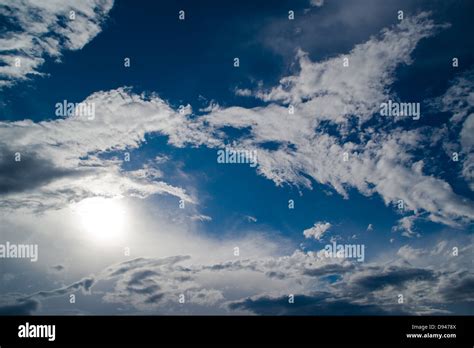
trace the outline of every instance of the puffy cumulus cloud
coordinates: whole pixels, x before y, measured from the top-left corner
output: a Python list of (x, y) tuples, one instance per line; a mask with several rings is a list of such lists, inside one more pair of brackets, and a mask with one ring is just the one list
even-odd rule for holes
[[(298, 74), (283, 78), (278, 86), (266, 90), (258, 89), (253, 95), (265, 101), (268, 105), (251, 108), (215, 106), (209, 113), (191, 122), (187, 134), (190, 138), (170, 136), (170, 143), (177, 146), (194, 145), (223, 146), (230, 141), (223, 129), (229, 127), (246, 131), (244, 137), (232, 140), (236, 146), (258, 153), (258, 173), (280, 185), (288, 183), (312, 189), (312, 180), (331, 187), (347, 199), (349, 188), (355, 188), (365, 196), (379, 194), (387, 206), (402, 199), (405, 212), (412, 212), (429, 220), (455, 226), (460, 226), (474, 219), (474, 206), (472, 202), (456, 194), (447, 181), (424, 173), (424, 161), (416, 156), (416, 150), (431, 143), (430, 130), (417, 128), (409, 130), (398, 126), (397, 120), (378, 116), (380, 104), (389, 99), (398, 99), (390, 90), (398, 65), (411, 63), (411, 54), (419, 41), (434, 34), (444, 26), (432, 23), (426, 12), (406, 19), (394, 27), (383, 30), (380, 35), (354, 47), (348, 54), (328, 59), (322, 62), (312, 62), (306, 54), (299, 52), (300, 70)], [(263, 145), (268, 143), (277, 144), (276, 149), (270, 150)], [(344, 58), (348, 58), (349, 66), (344, 68)], [(207, 132), (208, 137), (199, 136), (201, 131)], [(290, 113), (290, 106), (294, 108), (294, 113)], [(184, 135), (181, 128), (177, 134)], [(414, 233), (409, 229), (406, 234)]]
[(328, 231), (331, 226), (332, 225), (328, 222), (316, 222), (313, 227), (310, 228), (303, 231), (305, 238), (313, 238), (317, 240), (320, 240), (327, 230)]
[(18, 209), (22, 208), (40, 211), (52, 208), (60, 208), (69, 203), (79, 201), (85, 198), (95, 196), (114, 197), (126, 195), (143, 198), (153, 194), (169, 194), (189, 202), (196, 202), (184, 189), (170, 185), (160, 179), (162, 175), (157, 167), (149, 163), (144, 164), (143, 168), (129, 171), (122, 170), (121, 166), (124, 153), (121, 154), (122, 158), (113, 157), (113, 153), (138, 148), (145, 139), (145, 134), (159, 131), (166, 133), (169, 128), (178, 129), (183, 116), (173, 110), (157, 96), (138, 96), (125, 89), (119, 89), (111, 91), (95, 93), (82, 102), (94, 106), (94, 117), (72, 116), (39, 122), (28, 120), (13, 122), (0, 122), (0, 145), (2, 152), (0, 159), (0, 176), (2, 180), (0, 187), (0, 200), (5, 208)]
[(12, 0), (1, 0), (0, 5), (0, 16), (11, 30), (3, 32), (0, 38), (0, 60), (3, 64), (0, 68), (0, 87), (10, 85), (17, 81), (26, 79), (31, 75), (43, 74), (38, 70), (44, 62), (46, 57), (51, 57), (59, 60), (64, 50), (80, 50), (101, 31), (101, 26), (113, 6), (113, 0), (87, 0), (79, 2), (71, 0), (60, 1)]

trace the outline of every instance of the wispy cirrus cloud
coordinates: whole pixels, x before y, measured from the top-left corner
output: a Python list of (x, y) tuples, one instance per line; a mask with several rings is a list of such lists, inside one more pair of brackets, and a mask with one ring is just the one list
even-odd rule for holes
[[(398, 25), (382, 30), (380, 34), (361, 44), (356, 45), (350, 52), (319, 62), (312, 62), (305, 53), (300, 51), (297, 57), (301, 69), (297, 74), (283, 78), (276, 87), (245, 92), (268, 103), (264, 106), (251, 108), (235, 107), (214, 107), (210, 113), (199, 118), (200, 126), (193, 126), (194, 131), (206, 130), (211, 135), (203, 144), (213, 147), (217, 141), (221, 145), (234, 140), (240, 147), (258, 151), (258, 172), (279, 185), (286, 183), (312, 188), (312, 180), (330, 187), (348, 199), (348, 189), (355, 188), (365, 196), (379, 194), (387, 206), (403, 201), (401, 212), (411, 214), (411, 219), (420, 217), (453, 226), (460, 226), (474, 219), (474, 206), (472, 202), (456, 194), (446, 181), (424, 172), (425, 160), (414, 155), (417, 149), (430, 143), (432, 130), (420, 127), (413, 121), (409, 128), (398, 126), (399, 119), (383, 117), (379, 114), (381, 103), (399, 98), (391, 91), (391, 86), (396, 79), (395, 71), (400, 65), (412, 64), (411, 55), (420, 41), (434, 35), (448, 25), (436, 25), (429, 17), (428, 12), (403, 19)], [(249, 134), (239, 139), (231, 139), (222, 131), (226, 127), (245, 129)], [(204, 137), (195, 136), (191, 139), (170, 137), (170, 142), (177, 146), (200, 143)], [(277, 150), (270, 150), (261, 145), (269, 142), (278, 144)], [(404, 234), (413, 235), (412, 228)]]
[(0, 88), (28, 78), (32, 75), (43, 75), (40, 68), (47, 58), (54, 58), (59, 61), (63, 51), (81, 49), (96, 36), (101, 32), (101, 27), (113, 5), (113, 0), (56, 1), (14, 0), (1, 0), (0, 5), (0, 17), (7, 22), (12, 24), (15, 30), (1, 33), (0, 42)]
[[(472, 135), (474, 132), (474, 72), (472, 69), (455, 78), (446, 92), (432, 102), (432, 105), (439, 108), (443, 111), (451, 114), (450, 122), (451, 120), (450, 128), (454, 133), (450, 138), (443, 137), (443, 144), (448, 157), (453, 158), (456, 152), (458, 160), (462, 164), (461, 175), (469, 185), (470, 189), (474, 191), (474, 138)], [(438, 134), (443, 134), (441, 130)]]

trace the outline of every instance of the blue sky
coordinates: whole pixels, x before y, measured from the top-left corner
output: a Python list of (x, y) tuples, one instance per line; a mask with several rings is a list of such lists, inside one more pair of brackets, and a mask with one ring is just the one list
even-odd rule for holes
[[(165, 2), (93, 1), (17, 5), (9, 1), (1, 2), (0, 95), (0, 176), (5, 184), (0, 187), (2, 230), (0, 243), (31, 243), (39, 245), (39, 261), (0, 259), (5, 269), (0, 313), (177, 314), (472, 314), (473, 289), (472, 252), (474, 131), (473, 100), (473, 29), (470, 15), (474, 6), (470, 1), (320, 1), (243, 2), (222, 4), (212, 1)], [(420, 103), (421, 119), (381, 117), (379, 111), (381, 102)], [(365, 260), (323, 258), (320, 251), (332, 243), (365, 246)], [(217, 151), (228, 146), (257, 153), (258, 165), (217, 163)], [(56, 104), (64, 101), (95, 104), (93, 119), (55, 115)], [(75, 304), (68, 302), (73, 293), (82, 299)], [(77, 20), (67, 19), (71, 9), (77, 13)], [(182, 8), (186, 15), (184, 22), (177, 19)], [(23, 59), (20, 67), (13, 66), (16, 57)], [(131, 67), (124, 67), (124, 58), (131, 58)], [(295, 20), (288, 20), (288, 11), (294, 11)], [(453, 57), (459, 58), (459, 66), (452, 67)], [(287, 301), (294, 294), (299, 305)], [(13, 161), (16, 153), (23, 155), (21, 161)], [(233, 65), (235, 56), (240, 60), (239, 68)], [(406, 207), (397, 209), (400, 198)], [(187, 302), (178, 302), (182, 293)]]

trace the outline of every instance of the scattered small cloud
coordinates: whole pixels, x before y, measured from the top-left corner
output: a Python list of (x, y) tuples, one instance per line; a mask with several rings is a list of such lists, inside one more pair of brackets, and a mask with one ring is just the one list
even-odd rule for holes
[(310, 228), (303, 231), (303, 235), (307, 238), (313, 238), (317, 240), (320, 240), (325, 233), (329, 230), (332, 225), (328, 222), (316, 222), (313, 227)]

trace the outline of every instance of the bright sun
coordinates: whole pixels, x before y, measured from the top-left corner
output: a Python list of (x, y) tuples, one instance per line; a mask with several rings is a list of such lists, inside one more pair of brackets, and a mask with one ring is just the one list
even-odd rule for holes
[(88, 198), (78, 203), (74, 209), (79, 216), (81, 227), (88, 235), (93, 240), (100, 243), (114, 244), (121, 241), (124, 237), (126, 220), (126, 211), (123, 204), (117, 199), (110, 199), (99, 197), (92, 198)]

